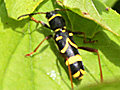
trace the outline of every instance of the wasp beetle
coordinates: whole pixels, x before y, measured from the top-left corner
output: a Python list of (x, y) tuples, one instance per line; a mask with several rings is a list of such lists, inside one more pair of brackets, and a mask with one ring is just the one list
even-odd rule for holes
[[(81, 49), (86, 50), (92, 52), (96, 52), (98, 56), (99, 65), (100, 71), (101, 82), (103, 81), (102, 70), (101, 68), (100, 57), (97, 49), (95, 49), (87, 47), (78, 47), (75, 43), (73, 37), (73, 35), (79, 35), (77, 34), (82, 35), (80, 34), (84, 35), (84, 43), (92, 43), (96, 42), (96, 40), (94, 41), (86, 41), (85, 33), (81, 32), (73, 32), (69, 30), (66, 29), (66, 25), (65, 21), (61, 15), (62, 14), (57, 13), (57, 11), (71, 11), (68, 9), (55, 9), (54, 11), (46, 12), (42, 12), (27, 14), (23, 15), (19, 17), (18, 18), (18, 19), (24, 16), (30, 16), (32, 20), (36, 22), (37, 23), (39, 23), (47, 28), (48, 28), (54, 31), (55, 33), (55, 35), (54, 36), (50, 35), (46, 37), (42, 41), (37, 47), (34, 51), (28, 54), (25, 55), (28, 56), (29, 56), (36, 52), (36, 51), (39, 47), (44, 41), (49, 39), (52, 38), (53, 38), (58, 46), (59, 49), (61, 54), (65, 60), (65, 63), (68, 68), (69, 72), (69, 76), (71, 81), (71, 86), (73, 90), (73, 84), (72, 77), (73, 75), (73, 78), (77, 78), (78, 80), (82, 79), (84, 74), (85, 74), (84, 67), (82, 62), (82, 58), (79, 52), (78, 53), (78, 49)], [(32, 15), (36, 15), (37, 14), (46, 14), (46, 18), (48, 19), (49, 23), (50, 26), (49, 26), (43, 22), (41, 21), (39, 21), (32, 17)]]

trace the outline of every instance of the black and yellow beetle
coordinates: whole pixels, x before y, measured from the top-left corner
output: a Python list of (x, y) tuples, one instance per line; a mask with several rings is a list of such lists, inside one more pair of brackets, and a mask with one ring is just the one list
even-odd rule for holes
[[(84, 36), (84, 42), (87, 43), (93, 43), (97, 41), (86, 41), (86, 38), (84, 33), (82, 32), (73, 32), (69, 30), (66, 30), (66, 26), (65, 21), (61, 15), (62, 14), (58, 14), (57, 11), (71, 11), (67, 9), (55, 9), (54, 11), (46, 12), (41, 12), (29, 14), (21, 15), (23, 16), (18, 17), (18, 19), (24, 16), (28, 16), (27, 15), (31, 17), (31, 19), (37, 23), (39, 23), (46, 27), (47, 28), (48, 28), (54, 31), (55, 32), (55, 36), (50, 35), (46, 37), (45, 38), (37, 47), (34, 51), (28, 54), (25, 55), (28, 56), (29, 56), (33, 54), (45, 40), (50, 39), (52, 37), (54, 39), (58, 46), (60, 51), (61, 55), (64, 57), (66, 66), (68, 67), (70, 79), (71, 81), (71, 86), (73, 90), (73, 86), (72, 75), (75, 78), (79, 79), (78, 80), (82, 79), (84, 74), (85, 74), (84, 67), (82, 62), (82, 58), (79, 52), (78, 53), (78, 49), (81, 49), (86, 50), (92, 52), (96, 52), (98, 56), (99, 66), (100, 68), (101, 82), (103, 81), (102, 71), (101, 67), (99, 54), (97, 49), (95, 49), (87, 47), (78, 47), (75, 43), (73, 39), (73, 34), (83, 34)], [(46, 14), (46, 18), (48, 19), (50, 26), (50, 28), (48, 25), (41, 21), (38, 21), (34, 18), (30, 16), (35, 15), (37, 14)]]

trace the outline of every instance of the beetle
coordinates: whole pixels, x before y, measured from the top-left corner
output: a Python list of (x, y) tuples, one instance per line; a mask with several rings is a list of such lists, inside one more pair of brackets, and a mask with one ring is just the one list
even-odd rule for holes
[[(73, 32), (69, 30), (66, 29), (66, 25), (65, 21), (62, 16), (61, 14), (57, 13), (57, 11), (71, 11), (68, 9), (55, 9), (55, 10), (48, 12), (40, 12), (28, 14), (23, 15), (19, 17), (18, 18), (18, 19), (25, 16), (30, 16), (33, 21), (37, 23), (39, 23), (47, 28), (48, 28), (54, 31), (55, 33), (55, 35), (50, 35), (44, 38), (40, 43), (35, 49), (34, 51), (30, 53), (25, 55), (25, 56), (29, 56), (36, 52), (36, 51), (44, 41), (49, 39), (52, 38), (53, 38), (58, 46), (59, 50), (60, 50), (60, 54), (62, 55), (65, 60), (65, 63), (68, 68), (70, 78), (71, 82), (71, 86), (73, 90), (73, 84), (72, 77), (73, 75), (73, 78), (77, 78), (79, 80), (83, 78), (83, 76), (85, 73), (84, 67), (82, 62), (82, 58), (79, 52), (78, 53), (78, 49), (81, 49), (86, 50), (92, 52), (96, 52), (98, 57), (100, 72), (101, 82), (103, 82), (102, 68), (101, 67), (100, 58), (99, 53), (97, 49), (95, 49), (88, 47), (78, 47), (74, 41), (73, 36), (74, 35), (84, 35), (84, 43), (92, 43), (96, 42), (96, 40), (92, 41), (86, 41), (86, 37), (84, 32)], [(45, 23), (41, 21), (36, 20), (33, 16), (32, 18), (32, 16), (37, 14), (46, 14), (46, 18), (48, 19), (49, 23), (50, 26), (49, 26)]]

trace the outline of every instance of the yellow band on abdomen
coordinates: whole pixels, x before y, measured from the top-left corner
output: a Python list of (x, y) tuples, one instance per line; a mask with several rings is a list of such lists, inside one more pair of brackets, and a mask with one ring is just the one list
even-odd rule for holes
[(82, 61), (82, 57), (78, 54), (74, 56), (72, 56), (66, 60), (66, 64), (67, 66), (72, 64), (78, 61)]

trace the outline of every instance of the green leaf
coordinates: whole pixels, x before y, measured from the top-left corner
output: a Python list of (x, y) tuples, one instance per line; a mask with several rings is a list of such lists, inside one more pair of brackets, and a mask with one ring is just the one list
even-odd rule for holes
[(16, 19), (21, 15), (29, 13), (32, 13), (36, 8), (43, 0), (4, 0), (6, 5), (7, 13), (8, 11), (8, 16), (14, 19)]
[[(25, 57), (26, 54), (32, 52), (43, 39), (47, 36), (51, 34), (53, 34), (53, 32), (46, 28), (42, 26), (37, 24), (29, 19), (31, 18), (29, 18), (19, 21), (13, 19), (12, 20), (13, 16), (17, 16), (14, 18), (20, 17), (14, 13), (10, 17), (9, 11), (6, 7), (7, 2), (6, 4), (3, 0), (0, 4), (0, 60), (0, 72), (1, 70), (0, 77), (0, 90), (35, 90), (69, 90), (71, 86), (67, 68), (66, 67), (63, 59), (59, 53), (59, 51), (54, 41), (55, 40), (49, 39), (51, 40), (46, 40), (40, 47), (34, 55), (29, 57)], [(86, 33), (88, 37), (92, 37), (92, 40), (98, 40), (98, 42), (90, 44), (83, 43), (83, 37), (75, 36), (74, 35), (74, 39), (78, 46), (84, 46), (94, 48), (99, 50), (101, 61), (103, 73), (103, 77), (104, 81), (105, 82), (109, 80), (113, 81), (118, 80), (118, 76), (120, 75), (120, 54), (119, 56), (120, 50), (120, 37), (119, 37), (112, 33), (107, 30), (104, 30), (107, 26), (104, 25), (98, 17), (94, 18), (90, 19), (91, 15), (87, 16), (82, 15), (82, 13), (78, 14), (78, 11), (84, 11), (78, 8), (73, 8), (69, 7), (73, 12), (66, 12), (62, 11), (58, 12), (61, 13), (65, 19), (67, 26), (68, 29), (73, 28), (70, 30), (77, 31), (81, 31)], [(100, 76), (98, 64), (97, 55), (94, 53), (88, 52), (83, 50), (79, 50), (83, 59), (83, 65), (84, 63), (86, 73), (82, 81), (78, 81), (75, 79), (73, 80), (75, 88), (78, 84), (80, 88), (82, 88), (92, 84), (98, 84), (99, 81), (100, 83)], [(119, 15), (114, 11), (110, 9), (109, 11), (105, 11), (103, 16), (105, 15), (108, 20), (106, 20), (108, 27), (112, 28), (118, 35), (119, 33)], [(55, 4), (55, 0), (45, 0), (41, 3), (38, 4), (40, 5), (36, 8), (35, 12), (42, 12), (51, 11), (55, 9), (56, 8), (62, 8), (56, 2)], [(35, 19), (43, 21), (48, 24), (48, 22), (44, 15), (35, 15), (34, 17)], [(78, 6), (82, 8), (82, 3), (79, 3), (75, 5)], [(17, 4), (14, 6), (24, 5), (24, 2), (21, 2), (21, 4)], [(27, 13), (31, 13), (34, 11), (33, 9)], [(95, 30), (92, 33), (88, 30)], [(18, 11), (18, 12), (22, 12), (18, 10), (14, 10), (14, 12)], [(103, 4), (102, 3), (101, 8), (105, 5)], [(23, 6), (21, 6), (21, 8), (26, 8)], [(95, 6), (96, 11), (99, 11), (98, 10)], [(25, 14), (28, 12), (26, 11), (23, 13)], [(70, 6), (72, 3), (73, 3), (71, 0)], [(89, 11), (92, 8), (88, 8)], [(111, 18), (113, 14), (113, 18), (111, 20)], [(98, 26), (98, 28), (94, 27)], [(76, 9), (75, 14), (74, 12)], [(118, 22), (114, 22), (117, 21), (118, 19)], [(93, 5), (95, 5), (94, 2)], [(90, 5), (92, 4), (87, 4)], [(22, 15), (21, 13), (19, 14)], [(118, 27), (118, 32), (117, 30)]]
[(109, 7), (111, 7), (119, 0), (100, 0), (103, 2)]
[(96, 85), (95, 84), (93, 85), (88, 86), (81, 88), (77, 87), (76, 90), (81, 90), (79, 89), (86, 90), (119, 90), (120, 88), (120, 84), (119, 86), (120, 83), (118, 79), (117, 81), (111, 82), (111, 81), (104, 83)]
[[(73, 24), (72, 29), (73, 30), (77, 30), (76, 26), (79, 26), (79, 24), (82, 26), (83, 26), (81, 23), (82, 22), (85, 22), (85, 23), (84, 24), (84, 28), (85, 27), (87, 26), (89, 29), (89, 33), (87, 29), (87, 32), (85, 32), (88, 36), (89, 37), (91, 38), (92, 37), (98, 32), (104, 29), (107, 30), (120, 37), (119, 26), (120, 22), (119, 24), (120, 20), (120, 15), (116, 12), (113, 10), (109, 8), (104, 4), (101, 1), (97, 0), (80, 0), (82, 1), (76, 0), (75, 2), (72, 0), (64, 0), (63, 5), (68, 8), (74, 12), (78, 14), (78, 15), (76, 15), (75, 14), (74, 17), (71, 14), (70, 17), (68, 13), (69, 18), (70, 19), (72, 24)], [(90, 15), (83, 15), (79, 14), (82, 12), (78, 12), (78, 10), (89, 14)], [(76, 18), (73, 18), (76, 17), (77, 17), (77, 19), (79, 23), (76, 24), (74, 23), (76, 20)], [(78, 8), (77, 13), (75, 9), (77, 8), (77, 10)], [(89, 23), (87, 23), (84, 21), (86, 20)], [(108, 8), (110, 10), (105, 10)], [(78, 16), (79, 15), (82, 15), (80, 16), (82, 17)], [(80, 18), (82, 20), (79, 20)], [(87, 20), (88, 17), (88, 21)], [(89, 26), (90, 24), (90, 28)], [(85, 29), (84, 31), (86, 31)]]

